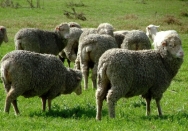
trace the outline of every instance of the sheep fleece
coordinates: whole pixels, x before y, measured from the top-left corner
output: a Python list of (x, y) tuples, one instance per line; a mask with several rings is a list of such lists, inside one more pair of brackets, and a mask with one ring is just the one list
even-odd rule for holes
[(121, 97), (131, 97), (137, 95), (141, 95), (139, 94), (145, 95), (149, 92), (153, 99), (161, 99), (163, 93), (167, 88), (169, 86), (172, 79), (175, 76), (183, 61), (182, 59), (173, 59), (173, 62), (170, 57), (165, 58), (170, 60), (164, 60), (158, 52), (157, 50), (151, 50), (145, 51), (147, 50), (139, 51), (131, 51), (124, 49), (112, 49), (107, 51), (101, 56), (99, 60), (98, 71), (98, 85), (106, 83), (109, 80), (113, 91), (114, 90), (117, 91), (119, 95), (119, 99)]
[[(17, 93), (17, 95), (22, 95), (25, 97), (32, 97), (37, 95), (40, 96), (48, 91), (51, 87), (56, 88), (60, 88), (64, 85), (65, 85), (66, 78), (67, 68), (63, 66), (61, 61), (53, 55), (41, 54), (37, 53), (33, 53), (29, 51), (20, 50), (16, 50), (9, 53), (2, 58), (1, 62), (1, 77), (3, 76), (2, 75), (6, 75), (6, 82), (11, 82), (11, 83), (14, 87)], [(65, 78), (63, 79), (57, 79), (59, 78)], [(60, 73), (60, 72), (64, 72), (65, 73)]]

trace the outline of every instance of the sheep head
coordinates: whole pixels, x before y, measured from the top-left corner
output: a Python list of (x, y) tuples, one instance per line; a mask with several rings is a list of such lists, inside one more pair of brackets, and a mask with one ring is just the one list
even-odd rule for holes
[(162, 41), (161, 46), (163, 46), (163, 49), (166, 50), (176, 58), (183, 58), (184, 56), (184, 52), (182, 48), (181, 40), (178, 36), (174, 35), (169, 35), (171, 36), (168, 36), (165, 38), (166, 39)]
[(70, 31), (70, 28), (68, 23), (61, 23), (60, 25), (56, 26), (55, 31), (56, 32), (63, 38), (66, 39), (68, 39), (70, 34), (69, 35)]
[(2, 34), (3, 38), (3, 40), (6, 44), (8, 41), (8, 39), (6, 29), (4, 26), (0, 26), (0, 34)]
[(158, 26), (150, 24), (150, 25), (146, 27), (146, 34), (148, 37), (149, 38), (153, 40), (154, 40), (154, 37), (158, 31), (158, 28), (161, 26)]

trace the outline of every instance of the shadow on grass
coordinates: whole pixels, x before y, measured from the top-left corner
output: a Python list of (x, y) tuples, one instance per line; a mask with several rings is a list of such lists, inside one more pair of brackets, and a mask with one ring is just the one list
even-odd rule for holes
[(175, 120), (179, 120), (183, 119), (188, 120), (188, 113), (183, 111), (184, 112), (179, 112), (175, 114), (169, 115), (158, 116), (158, 115), (145, 116), (141, 117), (141, 119), (148, 120), (171, 120), (171, 121)]
[[(78, 119), (81, 118), (95, 118), (96, 114), (96, 110), (95, 107), (91, 107), (89, 108), (85, 107), (85, 108), (78, 106), (77, 107), (71, 108), (60, 109), (58, 108), (53, 108), (52, 110), (44, 112), (43, 111), (33, 112), (32, 112), (28, 115), (31, 117), (37, 116), (41, 117), (39, 116), (44, 117), (55, 117), (70, 118)], [(103, 116), (104, 115), (107, 115), (107, 111), (102, 111)]]

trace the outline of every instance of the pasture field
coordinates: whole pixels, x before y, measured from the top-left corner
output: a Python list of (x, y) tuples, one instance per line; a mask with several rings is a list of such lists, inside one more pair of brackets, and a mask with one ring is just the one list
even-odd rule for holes
[[(107, 22), (112, 24), (116, 30), (128, 30), (137, 29), (145, 31), (145, 27), (151, 24), (160, 25), (160, 30), (167, 30), (172, 29), (177, 30), (182, 40), (184, 52), (185, 52), (184, 63), (176, 76), (173, 80), (170, 86), (164, 94), (161, 101), (161, 105), (164, 116), (158, 117), (155, 101), (152, 101), (151, 106), (151, 116), (147, 117), (145, 115), (145, 102), (141, 97), (137, 96), (127, 99), (123, 98), (118, 101), (116, 107), (116, 119), (110, 119), (108, 115), (107, 102), (103, 103), (102, 121), (95, 121), (96, 110), (95, 97), (95, 90), (92, 88), (91, 79), (89, 79), (89, 90), (83, 90), (83, 94), (79, 96), (75, 94), (67, 95), (61, 95), (52, 101), (52, 111), (42, 112), (42, 107), (41, 100), (37, 97), (27, 99), (22, 96), (18, 97), (18, 106), (21, 113), (19, 116), (15, 116), (12, 106), (9, 114), (4, 113), (4, 104), (6, 95), (1, 79), (0, 82), (0, 130), (5, 131), (29, 131), (33, 130), (38, 131), (63, 131), (81, 131), (86, 130), (95, 131), (99, 130), (112, 131), (176, 131), (184, 131), (188, 129), (188, 54), (188, 0), (40, 0), (40, 8), (30, 8), (30, 6), (26, 0), (8, 0), (14, 2), (9, 5), (3, 2), (7, 0), (0, 0), (0, 25), (6, 26), (9, 39), (9, 43), (3, 43), (0, 48), (0, 59), (7, 53), (12, 50), (14, 50), (14, 34), (20, 29), (26, 27), (40, 28), (46, 30), (53, 30), (55, 26), (63, 22), (67, 22), (74, 21), (79, 23), (83, 27), (97, 27), (100, 23)], [(73, 12), (71, 8), (75, 9), (76, 13), (83, 15), (87, 19), (83, 21), (79, 19), (75, 19), (72, 15), (70, 19), (64, 15), (65, 11)], [(36, 0), (32, 0), (35, 7), (36, 7)]]

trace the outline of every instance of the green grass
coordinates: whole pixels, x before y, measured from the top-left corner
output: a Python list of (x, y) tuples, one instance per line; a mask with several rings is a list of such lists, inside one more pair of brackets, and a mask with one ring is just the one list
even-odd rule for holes
[[(116, 30), (123, 30), (139, 29), (145, 31), (145, 27), (150, 24), (161, 25), (160, 30), (164, 30), (173, 29), (177, 30), (181, 37), (185, 54), (184, 62), (176, 77), (173, 80), (170, 86), (164, 94), (161, 104), (164, 115), (163, 117), (158, 117), (155, 102), (152, 100), (151, 108), (152, 114), (148, 117), (145, 116), (145, 101), (138, 96), (128, 99), (123, 98), (118, 101), (116, 107), (116, 118), (111, 120), (108, 116), (108, 111), (106, 101), (103, 105), (102, 116), (102, 121), (96, 121), (95, 118), (96, 111), (95, 100), (95, 91), (91, 87), (91, 79), (89, 82), (89, 89), (83, 92), (82, 96), (76, 96), (75, 94), (67, 95), (62, 95), (53, 100), (52, 104), (53, 106), (51, 111), (42, 112), (41, 101), (38, 97), (27, 99), (22, 96), (18, 97), (18, 106), (22, 115), (15, 116), (12, 106), (9, 114), (4, 113), (4, 103), (6, 95), (1, 80), (0, 84), (0, 129), (4, 131), (21, 130), (45, 130), (49, 131), (54, 130), (96, 130), (121, 130), (146, 131), (150, 130), (159, 131), (172, 131), (187, 130), (188, 126), (188, 99), (187, 95), (188, 89), (188, 67), (187, 69), (188, 61), (187, 55), (188, 51), (188, 16), (187, 18), (188, 8), (187, 10), (188, 0), (107, 0), (102, 0), (98, 1), (94, 0), (63, 0), (52, 0), (44, 1), (44, 4), (41, 3), (41, 8), (28, 8), (29, 6), (26, 0), (13, 0), (14, 3), (18, 2), (23, 7), (16, 9), (10, 7), (4, 8), (0, 8), (0, 25), (6, 25), (9, 39), (9, 43), (3, 43), (0, 48), (0, 58), (2, 58), (5, 54), (14, 49), (14, 34), (20, 29), (24, 27), (31, 27), (49, 30), (53, 30), (55, 26), (63, 22), (74, 21), (80, 23), (82, 27), (96, 27), (103, 22), (108, 22), (112, 24)], [(85, 22), (77, 19), (69, 19), (63, 15), (64, 10), (71, 11), (71, 7), (67, 6), (71, 2), (74, 4), (84, 3), (84, 6), (73, 6), (79, 14), (82, 12), (87, 19)]]

